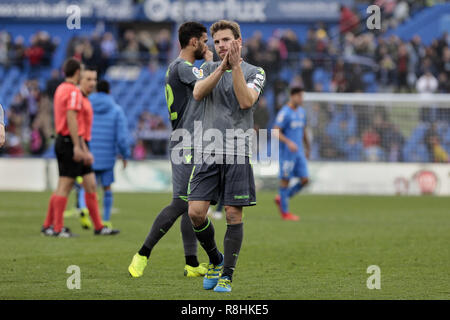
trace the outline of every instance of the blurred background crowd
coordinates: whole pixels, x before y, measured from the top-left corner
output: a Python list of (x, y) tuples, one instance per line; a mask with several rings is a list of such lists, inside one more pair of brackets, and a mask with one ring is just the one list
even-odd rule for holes
[[(275, 25), (270, 32), (255, 29), (243, 39), (243, 57), (247, 62), (264, 68), (267, 76), (266, 88), (254, 111), (255, 129), (271, 128), (276, 113), (286, 103), (289, 86), (302, 86), (307, 92), (323, 92), (450, 93), (450, 35), (446, 32), (427, 39), (412, 33), (408, 39), (403, 39), (393, 31), (412, 20), (431, 5), (426, 1), (381, 0), (372, 2), (382, 8), (382, 30), (367, 30), (364, 10), (370, 2), (357, 0), (359, 7), (340, 7), (340, 20), (334, 23), (320, 22), (307, 23), (301, 36), (296, 30)], [(62, 58), (75, 57), (87, 65), (97, 67), (100, 78), (106, 78), (112, 82), (112, 93), (120, 105), (126, 110), (132, 135), (133, 157), (137, 160), (167, 156), (167, 141), (170, 131), (162, 84), (166, 67), (178, 52), (175, 27), (165, 26), (152, 28), (125, 26), (113, 32), (105, 30), (71, 36), (62, 44), (60, 36), (52, 36), (47, 30), (38, 30), (27, 39), (22, 35), (12, 36), (7, 28), (0, 31), (0, 97), (11, 96), (10, 101), (5, 105), (7, 122), (7, 146), (0, 151), (2, 156), (51, 156), (53, 124), (52, 100), (56, 87), (64, 80), (61, 71), (52, 64), (57, 50), (64, 52)], [(308, 119), (313, 139), (313, 160), (376, 161), (424, 161), (447, 162), (450, 151), (450, 109), (423, 107), (419, 112), (417, 125), (407, 131), (400, 128), (391, 114), (382, 106), (377, 107), (315, 103), (308, 107)], [(137, 70), (137, 75), (131, 82), (114, 76), (114, 70), (122, 70)], [(146, 91), (156, 97), (149, 100)], [(137, 88), (130, 91), (131, 83)], [(417, 143), (423, 147), (418, 152)]]

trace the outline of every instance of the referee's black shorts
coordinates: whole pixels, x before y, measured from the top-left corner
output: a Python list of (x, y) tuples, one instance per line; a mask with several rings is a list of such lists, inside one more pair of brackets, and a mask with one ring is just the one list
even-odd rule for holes
[(66, 136), (58, 135), (55, 142), (55, 152), (57, 159), (58, 163), (59, 177), (68, 177), (75, 178), (78, 176), (83, 176), (89, 173), (93, 172), (92, 165), (86, 165), (82, 162), (75, 162), (73, 159), (73, 144), (70, 136)]

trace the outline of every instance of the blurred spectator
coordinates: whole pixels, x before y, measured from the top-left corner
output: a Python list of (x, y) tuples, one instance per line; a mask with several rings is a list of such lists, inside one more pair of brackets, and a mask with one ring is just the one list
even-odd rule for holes
[(361, 161), (362, 157), (363, 149), (361, 141), (359, 141), (358, 137), (354, 136), (350, 136), (347, 140), (347, 141), (344, 147), (344, 151), (346, 160), (353, 161)]
[(143, 140), (139, 139), (136, 144), (133, 150), (133, 159), (136, 160), (142, 160), (146, 159), (146, 152)]
[(381, 58), (379, 62), (379, 69), (377, 73), (377, 79), (382, 88), (385, 90), (393, 83), (393, 81), (395, 74), (395, 65), (391, 57), (388, 53), (386, 47), (382, 47), (384, 48), (380, 51), (381, 57)]
[(102, 56), (102, 59), (104, 59), (106, 66), (106, 68), (113, 64), (114, 60), (116, 57), (118, 49), (117, 47), (117, 43), (113, 36), (113, 34), (109, 32), (106, 32), (103, 36), (100, 44)]
[(450, 93), (450, 80), (449, 80), (447, 75), (445, 72), (441, 72), (438, 77), (438, 92), (441, 93)]
[(438, 69), (446, 74), (447, 78), (450, 78), (450, 48), (447, 46), (446, 45), (443, 49), (442, 61)]
[(422, 43), (421, 37), (418, 35), (414, 35), (411, 40), (410, 43), (412, 60), (414, 63), (414, 70), (413, 70), (416, 76), (419, 76), (420, 72), (420, 66), (425, 55), (425, 47)]
[(360, 21), (359, 18), (351, 9), (347, 7), (342, 5), (340, 10), (339, 29), (341, 34), (344, 34), (348, 32), (357, 33), (359, 29), (359, 25)]
[(53, 42), (52, 41), (48, 32), (44, 31), (41, 31), (37, 33), (37, 44), (43, 51), (42, 61), (41, 62), (43, 66), (50, 66), (52, 57), (57, 45)]
[(334, 92), (347, 92), (348, 85), (344, 72), (337, 72), (333, 77), (332, 81), (331, 82), (331, 91)]
[[(270, 118), (270, 116), (265, 97), (261, 97), (257, 103), (256, 107), (253, 112), (254, 124), (254, 130), (256, 131), (256, 135), (257, 140), (253, 142), (253, 149), (257, 155), (267, 155), (267, 147), (268, 147), (265, 143), (269, 137), (269, 133), (267, 133), (267, 136), (260, 137), (260, 129), (267, 129)], [(260, 141), (261, 138), (264, 139), (262, 144)]]
[(17, 36), (15, 39), (14, 43), (11, 50), (11, 62), (13, 66), (16, 66), (23, 71), (25, 59), (26, 49), (23, 36)]
[[(18, 116), (22, 115), (26, 113), (28, 108), (27, 102), (24, 98), (20, 93), (19, 93), (15, 95), (8, 111), (13, 114)], [(10, 116), (8, 118), (12, 116), (10, 114)]]
[(288, 88), (289, 84), (285, 81), (280, 79), (278, 79), (274, 82), (273, 86), (274, 94), (274, 100), (271, 102), (274, 107), (274, 111), (277, 113), (288, 100)]
[(49, 98), (49, 99), (53, 100), (54, 92), (55, 94), (56, 89), (60, 83), (62, 83), (64, 79), (63, 78), (60, 74), (59, 70), (57, 69), (53, 69), (51, 73), (51, 77), (46, 83), (45, 93)]
[(308, 29), (305, 43), (303, 45), (303, 51), (309, 57), (316, 52), (316, 46), (317, 42), (316, 33), (314, 29), (310, 28), (311, 29)]
[(299, 59), (299, 55), (301, 50), (301, 46), (298, 40), (297, 36), (293, 30), (289, 29), (287, 30), (286, 30), (282, 36), (281, 41), (283, 42), (285, 47), (287, 51), (288, 56), (287, 57), (288, 65), (293, 68), (298, 68)]
[(408, 73), (409, 55), (406, 46), (407, 45), (401, 44), (398, 49), (397, 64), (397, 89), (400, 93), (404, 88), (407, 91), (409, 91), (408, 79), (407, 80)]
[(41, 125), (41, 123), (38, 118), (37, 120), (32, 123), (32, 129), (30, 133), (30, 140), (29, 145), (30, 153), (33, 155), (41, 155), (45, 151), (47, 146), (46, 139), (43, 129)]
[(42, 63), (43, 59), (45, 53), (43, 48), (40, 46), (39, 41), (38, 35), (33, 35), (31, 41), (31, 45), (27, 50), (26, 48), (25, 54), (29, 61), (30, 67), (30, 78), (37, 78), (39, 75), (40, 67)]
[(169, 30), (165, 29), (163, 29), (158, 33), (156, 41), (156, 47), (158, 51), (158, 62), (163, 65), (167, 64), (169, 59), (170, 51), (172, 47), (171, 42), (171, 36)]
[(386, 116), (382, 113), (376, 112), (373, 117), (373, 127), (379, 136), (380, 138), (379, 144), (383, 150), (383, 154), (386, 155), (388, 161), (393, 162), (400, 161), (402, 160), (401, 151), (405, 140), (402, 135), (394, 125), (386, 119)]
[(150, 55), (151, 59), (153, 59), (157, 64), (158, 66), (158, 57), (157, 59), (158, 50), (156, 46), (155, 42), (150, 32), (146, 31), (141, 31), (138, 36), (140, 47), (141, 52), (147, 54), (145, 55)]
[(338, 129), (334, 132), (333, 140), (335, 144), (336, 148), (340, 154), (345, 155), (346, 153), (346, 149), (348, 141), (350, 137), (347, 121), (342, 119), (339, 123)]
[(140, 54), (143, 49), (137, 38), (135, 31), (131, 30), (125, 30), (123, 41), (121, 45), (121, 61), (126, 64), (133, 65), (140, 65)]
[[(417, 92), (423, 94), (430, 94), (436, 92), (439, 84), (438, 81), (428, 69), (421, 77), (417, 80), (416, 85)], [(436, 113), (434, 106), (423, 106), (420, 110), (420, 120), (427, 122), (436, 120), (436, 116), (435, 111)]]
[(97, 35), (94, 35), (91, 39), (85, 38), (82, 42), (83, 50), (81, 56), (81, 61), (88, 67), (94, 67), (98, 69), (99, 74), (103, 74), (104, 69), (102, 62), (101, 50), (99, 40)]
[(281, 63), (280, 43), (279, 39), (275, 37), (271, 37), (268, 42), (267, 47), (262, 53), (262, 58), (260, 66), (264, 69), (267, 77), (266, 80), (266, 86), (271, 87), (276, 79), (278, 73), (281, 69), (282, 64)]
[(0, 33), (0, 65), (7, 66), (9, 66), (9, 58), (8, 54), (11, 47), (11, 35), (6, 31), (1, 30)]
[(416, 84), (416, 88), (419, 93), (435, 93), (438, 87), (438, 81), (434, 76), (428, 69), (417, 81)]
[(27, 124), (29, 125), (32, 123), (38, 112), (39, 106), (40, 93), (39, 86), (37, 80), (27, 80), (22, 86), (20, 90), (22, 95), (27, 101), (27, 117), (28, 115)]
[(318, 137), (319, 145), (320, 145), (319, 154), (322, 159), (327, 160), (336, 160), (341, 158), (341, 156), (335, 146), (335, 145), (332, 140), (328, 135), (324, 134), (323, 135)]
[(346, 87), (346, 91), (342, 91), (345, 92), (364, 92), (365, 88), (365, 85), (362, 79), (363, 74), (361, 66), (357, 64), (353, 64), (355, 65), (351, 65), (349, 80)]
[(314, 69), (313, 68), (313, 64), (311, 60), (307, 58), (302, 59), (301, 72), (301, 77), (305, 91), (312, 91), (314, 90), (313, 85), (313, 73)]
[(135, 134), (136, 138), (145, 141), (144, 147), (146, 147), (146, 153), (152, 155), (165, 155), (167, 152), (167, 139), (170, 135), (170, 131), (165, 124), (163, 120), (160, 116), (152, 114), (145, 110), (140, 116), (138, 121), (138, 125)]
[(259, 31), (255, 31), (253, 35), (244, 43), (243, 48), (243, 54), (247, 62), (251, 64), (259, 66), (263, 64), (262, 60), (263, 58), (262, 56), (266, 45), (262, 38), (262, 33)]
[(402, 23), (403, 22), (409, 18), (409, 3), (408, 5), (407, 1), (401, 0), (403, 1), (399, 1), (396, 6), (393, 13), (393, 16), (396, 22), (396, 24)]
[(430, 155), (433, 162), (444, 163), (449, 162), (449, 156), (441, 144), (440, 137), (437, 131), (436, 123), (432, 123), (430, 127), (427, 131), (424, 138), (426, 147)]
[(381, 147), (380, 146), (380, 137), (376, 130), (370, 125), (363, 133), (362, 137), (362, 141), (364, 149), (364, 156), (366, 161), (381, 161), (383, 156)]

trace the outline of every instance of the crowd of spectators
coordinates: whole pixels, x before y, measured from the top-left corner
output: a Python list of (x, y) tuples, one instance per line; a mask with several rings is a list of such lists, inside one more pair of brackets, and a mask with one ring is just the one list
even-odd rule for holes
[[(265, 68), (269, 77), (267, 83), (274, 93), (273, 100), (269, 104), (274, 106), (275, 114), (286, 101), (286, 87), (301, 85), (306, 91), (355, 92), (366, 92), (371, 84), (376, 86), (378, 92), (433, 93), (450, 93), (450, 50), (448, 45), (450, 38), (447, 33), (432, 41), (430, 45), (424, 45), (419, 35), (414, 35), (410, 41), (404, 41), (394, 35), (385, 38), (384, 32), (409, 18), (410, 13), (414, 13), (424, 5), (418, 2), (406, 1), (375, 1), (383, 10), (383, 23), (382, 30), (378, 32), (364, 32), (357, 13), (344, 6), (338, 34), (333, 34), (334, 29), (328, 30), (326, 24), (320, 23), (308, 30), (305, 41), (300, 41), (292, 30), (276, 31), (266, 42), (259, 31), (244, 43), (244, 54), (247, 61)], [(365, 106), (335, 106), (317, 104), (311, 107), (309, 118), (312, 122), (317, 124), (313, 135), (316, 160), (391, 161), (410, 161), (403, 148), (407, 138), (391, 120), (391, 115), (385, 109), (370, 110)], [(419, 120), (431, 128), (441, 121), (447, 128), (450, 124), (450, 109), (425, 106), (420, 109)], [(442, 142), (442, 135), (429, 134), (422, 137), (419, 143), (426, 145), (429, 154), (437, 149), (440, 156), (431, 156), (430, 161), (441, 161), (450, 150), (448, 141)], [(281, 76), (286, 69), (291, 71), (285, 80)], [(367, 83), (367, 74), (372, 77), (371, 83)]]
[[(255, 129), (268, 128), (274, 116), (287, 100), (287, 87), (292, 86), (303, 86), (306, 91), (321, 92), (366, 92), (375, 86), (375, 91), (388, 92), (450, 93), (450, 50), (448, 44), (449, 37), (446, 33), (426, 46), (417, 34), (407, 42), (394, 35), (385, 38), (384, 33), (406, 20), (425, 5), (425, 1), (408, 1), (378, 0), (374, 3), (382, 8), (382, 29), (378, 31), (367, 31), (358, 10), (342, 6), (340, 23), (334, 27), (320, 22), (310, 27), (304, 39), (299, 39), (296, 33), (289, 29), (275, 29), (268, 39), (258, 30), (249, 39), (244, 39), (243, 56), (249, 63), (263, 67), (267, 76), (265, 91), (272, 93), (261, 98), (255, 110)], [(405, 161), (402, 149), (406, 138), (390, 119), (390, 114), (383, 109), (369, 110), (367, 106), (338, 106), (315, 104), (308, 111), (313, 133), (316, 159)], [(165, 28), (152, 32), (146, 29), (123, 29), (118, 35), (108, 32), (73, 36), (66, 47), (66, 57), (76, 57), (88, 66), (97, 66), (101, 78), (111, 65), (148, 66), (152, 69), (165, 68), (170, 60), (174, 49), (171, 32)], [(13, 156), (27, 153), (38, 154), (43, 151), (35, 146), (40, 142), (43, 150), (51, 131), (51, 98), (61, 79), (60, 73), (54, 69), (45, 88), (40, 88), (32, 73), (17, 95), (8, 111), (10, 143), (14, 144), (4, 149)], [(25, 46), (23, 37), (17, 36), (13, 41), (7, 32), (0, 30), (0, 64), (7, 67), (14, 66), (24, 69), (28, 64), (30, 72), (40, 66), (50, 66), (52, 55), (59, 42), (44, 31), (39, 31), (31, 37), (29, 47)], [(144, 111), (135, 125), (133, 154), (136, 159), (144, 159), (153, 156), (164, 155), (167, 151), (167, 139), (170, 129), (160, 116)], [(450, 119), (448, 109), (434, 110), (426, 106), (420, 110), (419, 120), (432, 124), (439, 120)], [(423, 142), (431, 151), (431, 141), (437, 141), (427, 137)]]
[[(277, 81), (284, 80), (284, 88), (291, 84), (302, 84), (307, 91), (355, 92), (368, 91), (368, 85), (377, 85), (377, 91), (390, 92), (423, 92), (422, 77), (426, 74), (433, 81), (433, 85), (425, 88), (430, 92), (450, 93), (450, 53), (448, 45), (449, 36), (446, 32), (439, 39), (434, 39), (430, 45), (424, 45), (420, 36), (414, 35), (410, 41), (403, 41), (397, 35), (384, 36), (385, 29), (408, 18), (407, 14), (393, 14), (398, 7), (408, 8), (413, 5), (405, 1), (391, 1), (395, 6), (384, 13), (390, 17), (383, 25), (382, 30), (376, 31), (364, 32), (361, 21), (357, 14), (344, 6), (342, 10), (343, 18), (338, 28), (330, 29), (323, 23), (319, 23), (308, 30), (304, 41), (300, 41), (292, 30), (275, 30), (270, 38), (265, 41), (258, 30), (244, 43), (244, 54), (246, 61), (266, 68), (269, 87), (277, 86)], [(288, 71), (288, 79), (279, 79), (284, 71)], [(366, 74), (373, 76), (369, 83), (363, 80)], [(387, 1), (377, 1), (383, 7), (388, 5)], [(281, 106), (274, 101), (276, 111)]]
[(6, 113), (6, 117), (8, 121), (6, 128), (6, 142), (0, 152), (9, 156), (22, 156), (27, 155), (38, 156), (42, 156), (47, 149), (49, 139), (53, 132), (53, 112), (51, 99), (53, 95), (50, 96), (47, 90), (41, 91), (37, 80), (27, 80), (21, 85), (19, 93), (15, 95), (11, 104)]
[(40, 31), (32, 35), (29, 40), (29, 46), (26, 45), (24, 36), (19, 35), (13, 38), (10, 33), (5, 30), (0, 30), (0, 65), (6, 68), (13, 67), (18, 67), (20, 70), (28, 73), (30, 79), (39, 77), (39, 72), (41, 67), (49, 67), (51, 64), (52, 57), (61, 40), (56, 37), (52, 38), (47, 31)]
[(67, 47), (66, 57), (76, 57), (86, 65), (97, 67), (100, 74), (102, 76), (110, 65), (121, 65), (142, 66), (149, 65), (164, 66), (168, 63), (172, 46), (171, 32), (167, 29), (162, 29), (155, 33), (151, 33), (146, 30), (137, 31), (132, 29), (126, 29), (117, 38), (110, 32), (106, 32), (101, 35), (97, 33), (87, 36), (75, 36), (71, 38)]
[(133, 149), (133, 157), (138, 160), (146, 159), (149, 155), (158, 156), (163, 156), (167, 154), (167, 144), (171, 129), (168, 128), (164, 121), (159, 115), (155, 115), (145, 110), (139, 117), (137, 125), (134, 134), (135, 145)]

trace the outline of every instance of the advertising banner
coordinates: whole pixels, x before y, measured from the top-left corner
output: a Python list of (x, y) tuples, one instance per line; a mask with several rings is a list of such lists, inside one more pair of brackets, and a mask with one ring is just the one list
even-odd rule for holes
[[(350, 162), (310, 162), (308, 166), (310, 175), (310, 183), (302, 192), (315, 194), (389, 195), (429, 195), (450, 196), (450, 164), (414, 163), (384, 163)], [(57, 164), (55, 160), (33, 159), (0, 159), (0, 190), (17, 191), (34, 191), (55, 190), (58, 177)], [(112, 189), (119, 192), (172, 192), (170, 162), (165, 160), (152, 160), (150, 161), (129, 161), (127, 168), (124, 170), (121, 162), (117, 161), (115, 168), (115, 182)], [(255, 163), (253, 168), (257, 190), (267, 190), (274, 191), (278, 189), (278, 162), (266, 163)]]
[(236, 20), (240, 22), (297, 22), (307, 20), (338, 20), (340, 13), (340, 8), (342, 4), (349, 6), (353, 4), (353, 0), (230, 0), (146, 0), (141, 3), (136, 3), (131, 0), (24, 0), (18, 1), (0, 0), (0, 18), (43, 19), (66, 19), (72, 11), (69, 6), (76, 6), (80, 9), (81, 19), (101, 19), (106, 21), (127, 20), (144, 20), (158, 22), (176, 22), (190, 20), (195, 20), (205, 22), (210, 22), (222, 19)]

